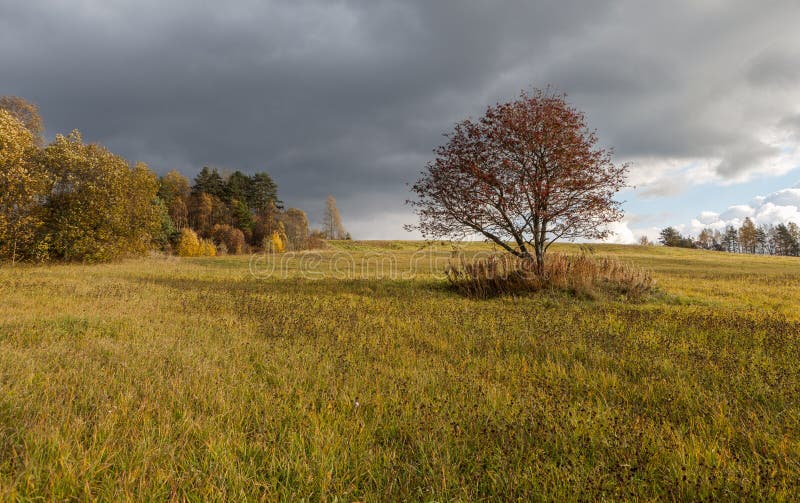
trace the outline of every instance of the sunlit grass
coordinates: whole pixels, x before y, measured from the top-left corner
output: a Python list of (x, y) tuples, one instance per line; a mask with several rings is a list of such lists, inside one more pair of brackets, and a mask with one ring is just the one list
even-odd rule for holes
[[(411, 266), (420, 242), (339, 242), (310, 262), (297, 255), (282, 274), (252, 276), (250, 257), (155, 258), (98, 266), (28, 266), (0, 269), (0, 499), (252, 499), (431, 500), (625, 498), (725, 499), (744, 498), (796, 499), (800, 479), (800, 260), (657, 248), (594, 246), (596, 255), (609, 254), (651, 270), (663, 294), (634, 304), (618, 299), (591, 300), (556, 293), (475, 301), (451, 292), (435, 261)], [(330, 263), (344, 252), (351, 253), (359, 274), (344, 274)], [(372, 258), (387, 251), (395, 258), (396, 275)], [(261, 274), (270, 257), (253, 262)], [(453, 246), (441, 243), (437, 248), (446, 256)]]

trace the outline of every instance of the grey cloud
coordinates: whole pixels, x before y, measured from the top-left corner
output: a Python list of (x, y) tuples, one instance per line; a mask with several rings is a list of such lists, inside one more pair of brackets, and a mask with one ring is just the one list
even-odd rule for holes
[[(754, 109), (757, 117), (771, 106), (770, 97), (742, 95), (742, 87), (783, 68), (762, 55), (796, 53), (798, 42), (776, 40), (775, 33), (792, 33), (800, 18), (793, 1), (745, 2), (685, 1), (646, 4), (634, 0), (509, 2), (356, 0), (337, 2), (318, 0), (236, 1), (222, 5), (188, 1), (85, 0), (79, 3), (0, 0), (0, 94), (19, 94), (39, 103), (50, 135), (79, 127), (87, 139), (99, 141), (133, 160), (144, 160), (160, 173), (176, 167), (191, 176), (204, 164), (250, 171), (265, 169), (275, 176), (285, 202), (318, 213), (327, 192), (335, 195), (356, 236), (383, 237), (403, 235), (399, 225), (379, 225), (381, 213), (414, 221), (403, 201), (408, 197), (406, 183), (411, 182), (454, 121), (480, 114), (487, 103), (513, 98), (523, 87), (552, 85), (566, 92), (619, 157), (689, 157), (715, 154), (725, 159), (719, 177), (736, 176), (769, 152), (748, 158), (736, 146), (754, 143), (751, 124), (729, 120)], [(651, 196), (679, 191), (680, 179), (673, 186), (651, 189)], [(779, 119), (768, 114), (762, 120), (775, 122)]]
[(764, 160), (772, 158), (780, 153), (780, 149), (776, 147), (748, 139), (743, 139), (736, 145), (728, 147), (724, 153), (723, 161), (717, 166), (716, 171), (724, 177), (731, 177), (741, 173)]
[(759, 86), (786, 86), (797, 85), (800, 80), (800, 66), (797, 65), (800, 60), (800, 52), (789, 52), (781, 50), (771, 50), (763, 53), (756, 57), (749, 67), (746, 74), (748, 80), (752, 85)]
[(800, 138), (800, 114), (792, 114), (781, 119), (777, 126), (783, 129), (786, 129), (792, 134), (799, 138)]
[(640, 196), (644, 198), (656, 198), (674, 196), (679, 194), (685, 190), (685, 182), (680, 179), (673, 178), (673, 179), (660, 180), (658, 183), (646, 184), (640, 188)]

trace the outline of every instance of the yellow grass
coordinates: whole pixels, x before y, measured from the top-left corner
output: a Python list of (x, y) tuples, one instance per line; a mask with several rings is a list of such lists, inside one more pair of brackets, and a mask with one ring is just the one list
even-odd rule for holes
[[(473, 301), (452, 291), (441, 274), (452, 245), (438, 243), (426, 260), (418, 242), (341, 242), (322, 252), (292, 256), (141, 259), (115, 264), (0, 267), (0, 500), (30, 499), (131, 500), (385, 500), (612, 499), (797, 499), (800, 491), (800, 260), (659, 248), (595, 246), (595, 256), (613, 256), (649, 269), (663, 294), (634, 304), (618, 298), (580, 298), (556, 292)], [(480, 253), (485, 247), (470, 244), (465, 253)], [(573, 254), (578, 248), (564, 245), (559, 251)]]

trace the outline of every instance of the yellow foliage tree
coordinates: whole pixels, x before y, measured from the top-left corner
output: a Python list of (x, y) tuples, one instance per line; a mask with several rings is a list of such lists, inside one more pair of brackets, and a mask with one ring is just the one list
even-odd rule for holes
[(204, 256), (212, 256), (210, 257), (216, 256), (216, 248), (213, 242), (209, 240), (201, 240), (201, 254)]
[(280, 231), (274, 231), (270, 237), (269, 246), (269, 251), (273, 253), (283, 253), (285, 250), (285, 233), (283, 238)]
[(758, 243), (757, 236), (757, 229), (752, 220), (748, 217), (746, 217), (742, 225), (738, 231), (740, 247), (744, 253), (755, 253)]
[(192, 230), (188, 228), (182, 228), (180, 237), (177, 248), (178, 255), (182, 257), (193, 257), (200, 256), (202, 253), (201, 244), (196, 233)]
[(54, 181), (54, 187), (49, 196), (47, 207), (48, 215), (47, 226), (54, 256), (59, 258), (92, 262), (111, 260), (125, 256), (142, 254), (152, 247), (154, 241), (161, 231), (162, 211), (157, 200), (158, 179), (143, 163), (131, 167), (127, 161), (97, 144), (84, 144), (78, 130), (67, 136), (58, 135), (53, 143), (44, 148), (43, 160)]
[(42, 224), (43, 212), (39, 201), (50, 189), (50, 178), (35, 158), (38, 151), (34, 134), (28, 130), (23, 122), (6, 110), (0, 108), (0, 258), (10, 258), (12, 263), (32, 245), (38, 229)]
[(198, 238), (197, 234), (191, 228), (183, 228), (181, 233), (177, 248), (178, 256), (185, 257), (216, 256), (216, 247), (212, 241)]
[(159, 197), (163, 200), (166, 207), (176, 229), (182, 229), (189, 225), (188, 216), (188, 206), (190, 194), (190, 185), (189, 180), (177, 171), (172, 170), (160, 179)]
[(0, 109), (5, 110), (21, 122), (26, 129), (33, 135), (34, 141), (38, 146), (42, 143), (44, 129), (43, 122), (36, 105), (20, 97), (14, 96), (0, 96)]

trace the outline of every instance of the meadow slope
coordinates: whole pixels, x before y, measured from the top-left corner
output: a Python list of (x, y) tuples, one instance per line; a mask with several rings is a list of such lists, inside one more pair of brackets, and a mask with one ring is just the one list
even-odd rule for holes
[[(97, 266), (69, 265), (0, 267), (0, 499), (162, 500), (167, 499), (267, 500), (288, 499), (363, 501), (409, 500), (584, 499), (795, 499), (800, 497), (800, 260), (652, 247), (594, 246), (594, 253), (618, 256), (652, 270), (662, 293), (642, 302), (552, 294), (474, 301), (451, 292), (437, 271), (443, 263), (416, 253), (418, 242), (346, 242), (331, 250), (290, 260), (285, 271), (271, 257), (151, 258)], [(435, 249), (446, 256), (448, 244)]]

